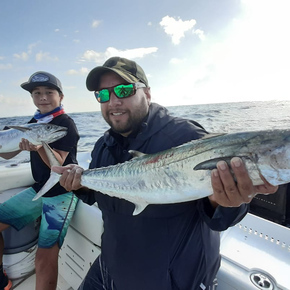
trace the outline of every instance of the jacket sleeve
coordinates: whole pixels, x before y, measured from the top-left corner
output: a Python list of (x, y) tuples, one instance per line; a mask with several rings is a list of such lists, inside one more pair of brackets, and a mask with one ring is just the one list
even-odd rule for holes
[(248, 204), (243, 204), (239, 207), (227, 207), (219, 206), (215, 209), (212, 208), (208, 198), (200, 199), (198, 208), (201, 216), (205, 222), (212, 230), (219, 231), (223, 231), (241, 221), (248, 212), (249, 206)]
[(74, 190), (73, 193), (80, 199), (85, 203), (89, 205), (93, 205), (96, 201), (97, 203), (97, 196), (101, 194), (101, 193), (98, 192), (87, 188), (82, 188), (78, 190)]

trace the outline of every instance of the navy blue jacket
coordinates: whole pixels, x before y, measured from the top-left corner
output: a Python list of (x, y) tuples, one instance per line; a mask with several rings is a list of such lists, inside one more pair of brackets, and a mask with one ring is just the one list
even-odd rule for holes
[[(89, 194), (81, 194), (81, 191), (76, 191), (77, 196), (90, 205), (96, 201), (102, 212), (104, 223), (104, 232), (102, 236), (102, 258), (113, 280), (117, 290), (194, 290), (201, 289), (199, 284), (210, 285), (215, 277), (220, 265), (219, 244), (219, 232), (226, 229), (241, 220), (247, 212), (247, 204), (237, 208), (228, 208), (218, 207), (215, 211), (211, 207), (208, 198), (176, 204), (156, 205), (149, 205), (140, 215), (132, 216), (134, 205), (126, 200), (110, 197), (94, 191)], [(132, 158), (127, 150), (135, 150), (145, 153), (154, 153), (180, 145), (191, 140), (200, 138), (208, 133), (197, 123), (192, 121), (170, 116), (165, 108), (155, 104), (151, 104), (149, 114), (137, 134), (125, 138), (109, 130), (97, 142), (92, 153), (92, 161), (89, 168), (95, 168), (120, 163)]]

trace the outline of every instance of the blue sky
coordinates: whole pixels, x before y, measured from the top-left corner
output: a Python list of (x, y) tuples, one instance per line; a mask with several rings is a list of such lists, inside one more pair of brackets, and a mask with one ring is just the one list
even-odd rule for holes
[(74, 0), (26, 1), (11, 0), (0, 3), (0, 117), (23, 115), (33, 115), (35, 108), (28, 93), (19, 86), (35, 71), (47, 71), (55, 75), (62, 81), (65, 97), (63, 103), (67, 112), (83, 112), (100, 110), (99, 104), (95, 100), (92, 92), (87, 91), (85, 82), (88, 72), (96, 66), (103, 64), (106, 59), (112, 56), (123, 56), (134, 60), (142, 66), (148, 77), (152, 95), (152, 100), (166, 106), (228, 102), (270, 100), (289, 100), (290, 94), (289, 78), (290, 72), (289, 12), (290, 0), (179, 0), (154, 1), (86, 0), (78, 1)]

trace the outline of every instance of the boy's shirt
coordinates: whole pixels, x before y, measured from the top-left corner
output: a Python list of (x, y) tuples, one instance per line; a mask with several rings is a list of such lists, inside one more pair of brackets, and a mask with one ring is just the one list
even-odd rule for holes
[[(69, 153), (63, 165), (72, 164), (70, 163), (77, 164), (76, 156), (77, 152), (77, 145), (79, 138), (79, 134), (75, 124), (73, 120), (67, 114), (63, 114), (56, 117), (49, 123), (61, 126), (68, 128), (67, 135), (60, 139), (54, 142), (49, 144), (52, 148), (64, 151), (69, 152)], [(31, 168), (33, 177), (35, 181), (32, 187), (37, 193), (46, 182), (50, 175), (50, 169), (43, 161), (38, 153), (34, 151), (31, 151), (30, 154)], [(57, 184), (44, 195), (44, 197), (50, 197), (58, 195), (67, 192), (58, 182)], [(27, 123), (34, 123), (37, 121), (33, 118)]]

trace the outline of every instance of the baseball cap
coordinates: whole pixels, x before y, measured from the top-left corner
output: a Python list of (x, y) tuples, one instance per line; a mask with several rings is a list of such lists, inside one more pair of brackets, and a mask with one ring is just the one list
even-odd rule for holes
[(53, 88), (57, 90), (61, 93), (63, 93), (62, 86), (60, 80), (53, 75), (49, 73), (42, 71), (38, 71), (30, 76), (29, 80), (21, 85), (22, 88), (30, 92), (31, 93), (35, 87), (41, 86), (45, 86)]
[(112, 71), (119, 75), (122, 78), (129, 83), (135, 83), (139, 81), (143, 83), (148, 87), (148, 81), (146, 76), (143, 70), (136, 62), (129, 60), (125, 58), (117, 57), (111, 57), (101, 66), (96, 67), (90, 71), (87, 77), (86, 84), (88, 91), (94, 91), (99, 89), (99, 84), (100, 78), (105, 72)]

